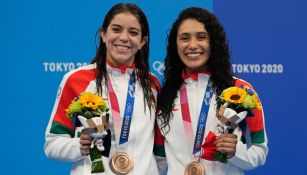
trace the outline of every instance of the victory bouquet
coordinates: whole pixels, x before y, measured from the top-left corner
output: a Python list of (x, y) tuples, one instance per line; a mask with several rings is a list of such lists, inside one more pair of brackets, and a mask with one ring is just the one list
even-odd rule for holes
[(92, 163), (92, 173), (104, 172), (104, 167), (102, 162), (102, 158), (101, 154), (105, 149), (103, 145), (103, 138), (108, 134), (107, 130), (109, 129), (107, 122), (107, 113), (106, 113), (109, 109), (105, 101), (100, 97), (92, 93), (88, 92), (82, 92), (80, 96), (74, 99), (66, 111), (69, 118), (72, 119), (74, 125), (77, 126), (81, 124), (86, 128), (82, 131), (89, 134), (93, 138), (90, 150), (90, 156)]
[[(262, 109), (261, 104), (257, 94), (254, 90), (246, 86), (236, 86), (230, 87), (224, 90), (221, 95), (217, 100), (218, 106), (217, 118), (221, 121), (220, 130), (221, 134), (232, 133), (238, 127), (240, 122), (247, 116), (251, 116), (253, 115), (251, 110), (256, 109)], [(227, 163), (227, 157), (226, 153), (217, 152), (213, 155), (214, 159), (223, 163)]]

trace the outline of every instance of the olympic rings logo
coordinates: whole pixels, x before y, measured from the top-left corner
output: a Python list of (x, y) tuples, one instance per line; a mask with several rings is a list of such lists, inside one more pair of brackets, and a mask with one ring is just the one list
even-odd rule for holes
[(162, 76), (163, 74), (163, 72), (165, 68), (164, 64), (160, 61), (154, 61), (153, 64), (153, 68), (157, 73), (158, 71), (158, 74)]
[(129, 102), (126, 107), (127, 109), (126, 110), (129, 114), (132, 110), (132, 106), (133, 107)]

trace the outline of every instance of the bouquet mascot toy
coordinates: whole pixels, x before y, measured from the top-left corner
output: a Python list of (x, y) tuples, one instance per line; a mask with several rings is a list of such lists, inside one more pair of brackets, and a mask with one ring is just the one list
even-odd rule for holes
[[(243, 86), (236, 86), (230, 87), (224, 90), (218, 100), (219, 105), (219, 109), (216, 115), (218, 119), (221, 123), (220, 128), (221, 126), (221, 133), (233, 133), (234, 131), (241, 123), (247, 116), (253, 116), (252, 109), (261, 109), (261, 104), (257, 94), (254, 90), (246, 86), (242, 85)], [(227, 163), (227, 155), (222, 152), (215, 152), (214, 159), (219, 161), (223, 163)]]
[(221, 106), (219, 112), (217, 114), (218, 119), (223, 123), (225, 127), (223, 128), (225, 129), (229, 131), (229, 130), (233, 130), (237, 128), (239, 123), (246, 117), (247, 113), (247, 111), (243, 111), (238, 113), (234, 110), (230, 108), (227, 108), (227, 107), (229, 103), (227, 102), (225, 102), (224, 105)]
[(91, 137), (93, 137), (91, 148), (95, 147), (94, 146), (94, 144), (99, 151), (104, 151), (105, 149), (103, 145), (103, 138), (108, 134), (107, 129), (108, 131), (109, 127), (107, 123), (107, 116), (105, 112), (99, 117), (95, 117), (88, 119), (80, 115), (78, 117), (79, 120), (84, 127), (87, 131)]
[[(102, 98), (97, 95), (90, 92), (83, 92), (71, 102), (70, 106), (66, 109), (67, 115), (72, 121), (73, 125), (77, 127), (83, 126), (84, 128), (81, 132), (87, 133), (93, 138), (90, 149), (90, 157), (92, 164), (92, 173), (100, 173), (105, 171), (102, 160), (102, 156), (108, 156), (110, 148), (111, 137), (111, 133), (109, 129), (108, 120), (108, 115), (107, 113), (109, 109), (106, 102)], [(105, 139), (105, 144), (103, 143)]]

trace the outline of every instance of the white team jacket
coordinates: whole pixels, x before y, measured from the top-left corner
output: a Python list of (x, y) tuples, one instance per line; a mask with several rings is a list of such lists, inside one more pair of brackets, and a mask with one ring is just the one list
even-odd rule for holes
[[(48, 158), (68, 162), (72, 162), (71, 175), (87, 175), (91, 174), (91, 162), (89, 156), (83, 157), (80, 153), (80, 147), (78, 135), (80, 135), (81, 127), (75, 128), (71, 125), (71, 121), (67, 117), (65, 111), (71, 101), (83, 91), (96, 92), (95, 73), (95, 64), (91, 64), (69, 72), (64, 77), (60, 85), (55, 103), (45, 135), (46, 140), (44, 149)], [(144, 110), (144, 103), (143, 92), (139, 82), (136, 83), (135, 102), (133, 116), (131, 123), (130, 133), (128, 142), (123, 149), (133, 156), (134, 162), (134, 168), (128, 175), (157, 175), (158, 171), (155, 160), (153, 155), (154, 133), (153, 129), (155, 120), (154, 111), (150, 112), (148, 107), (146, 104), (146, 110)], [(116, 93), (119, 103), (121, 113), (121, 117), (123, 117), (127, 93), (127, 89), (132, 69), (128, 68), (125, 73), (121, 73), (119, 69), (107, 65), (107, 69), (113, 88)], [(118, 147), (118, 137), (115, 141), (112, 114), (112, 110), (109, 110), (110, 114), (109, 122), (112, 135), (112, 139), (110, 157), (115, 153)], [(110, 170), (109, 163), (109, 158), (103, 156), (103, 163), (105, 168), (105, 172), (99, 174), (106, 175), (113, 175), (114, 173)], [(153, 89), (155, 99), (157, 94), (157, 90)], [(109, 99), (107, 94), (104, 93), (103, 98)], [(110, 108), (110, 103), (108, 99), (108, 104)]]
[[(186, 138), (182, 118), (179, 91), (178, 94), (178, 98), (175, 99), (175, 106), (173, 110), (173, 117), (170, 121), (170, 130), (168, 134), (164, 136), (164, 147), (168, 166), (167, 175), (183, 175), (184, 173), (185, 166), (194, 160), (192, 154), (193, 145), (189, 144)], [(264, 143), (258, 144), (253, 144), (247, 151), (246, 145), (241, 142), (240, 140), (242, 133), (238, 127), (234, 132), (238, 137), (238, 141), (235, 156), (228, 160), (228, 164), (224, 164), (217, 161), (211, 161), (203, 159), (199, 160), (205, 168), (206, 175), (240, 175), (244, 174), (243, 170), (248, 170), (264, 164), (265, 162), (268, 151), (266, 134)], [(194, 137), (196, 131), (198, 119), (204, 95), (204, 91), (208, 83), (209, 75), (199, 73), (197, 82), (189, 78), (185, 80), (187, 91), (191, 118)], [(205, 131), (205, 138), (209, 131), (213, 131), (218, 136), (216, 127), (219, 122), (216, 116), (216, 100), (211, 100)], [(213, 99), (217, 98), (214, 94), (212, 98)]]

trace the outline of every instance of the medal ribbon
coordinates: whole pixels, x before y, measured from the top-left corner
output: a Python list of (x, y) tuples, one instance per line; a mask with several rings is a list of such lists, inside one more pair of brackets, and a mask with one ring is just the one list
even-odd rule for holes
[[(194, 156), (197, 152), (201, 151), (201, 146), (203, 141), (206, 123), (207, 117), (208, 112), (212, 95), (212, 89), (210, 85), (210, 81), (208, 81), (208, 85), (207, 85), (202, 103), (201, 109), (198, 121), (197, 129), (194, 144), (192, 152)], [(185, 133), (188, 140), (192, 145), (193, 142), (193, 132), (191, 119), (190, 114), (189, 105), (187, 95), (187, 90), (185, 85), (184, 82), (180, 89), (180, 96), (181, 110), (183, 121)]]
[(119, 145), (120, 145), (127, 142), (128, 141), (130, 128), (134, 106), (135, 83), (136, 83), (135, 71), (133, 71), (130, 77), (127, 93), (126, 103), (125, 108), (125, 110), (123, 118), (123, 122), (121, 122), (120, 111), (118, 100), (114, 90), (112, 87), (109, 76), (107, 74), (107, 86), (110, 100), (114, 123), (114, 127), (116, 135), (118, 136), (119, 134), (119, 126), (122, 125), (120, 134)]

